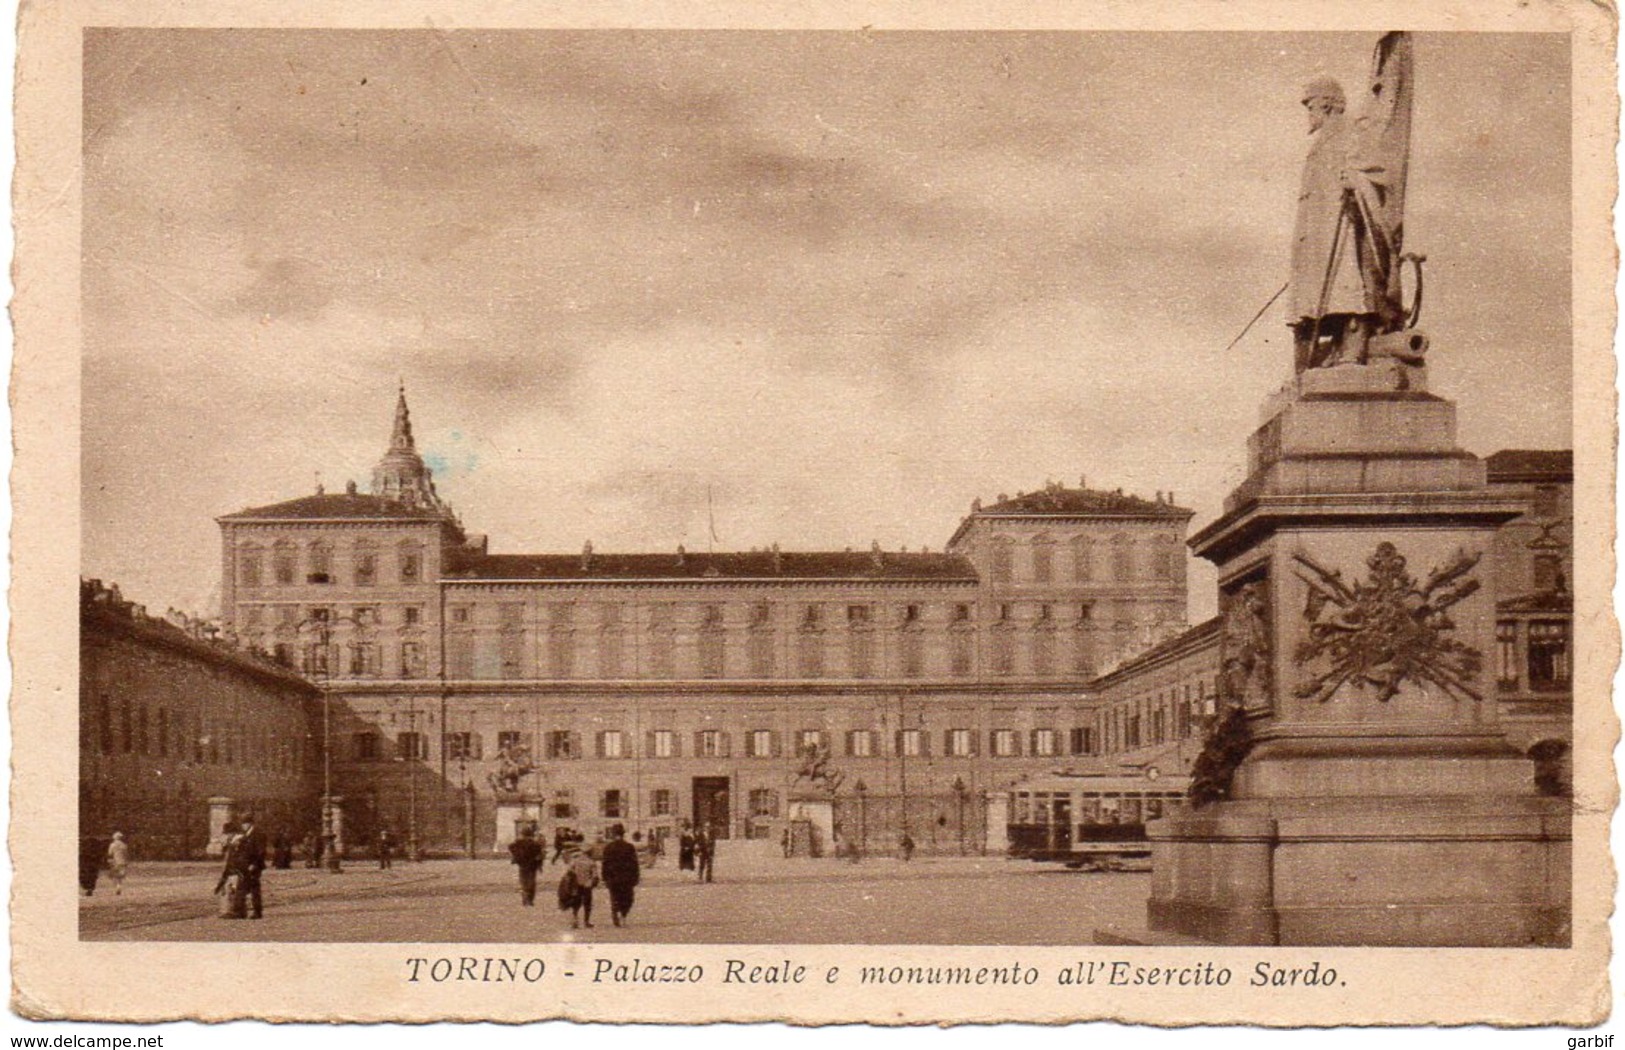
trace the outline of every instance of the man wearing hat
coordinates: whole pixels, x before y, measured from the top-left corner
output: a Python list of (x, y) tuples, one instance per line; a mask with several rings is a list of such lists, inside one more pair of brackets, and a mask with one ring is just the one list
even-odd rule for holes
[(518, 873), (522, 904), (527, 907), (534, 906), (538, 870), (543, 864), (545, 851), (540, 843), (535, 840), (533, 826), (526, 824), (519, 829), (519, 836), (510, 846), (512, 861), (519, 869)]
[(240, 839), (238, 846), (240, 867), (242, 874), (242, 889), (250, 908), (249, 919), (262, 919), (262, 901), (261, 876), (266, 866), (266, 842), (263, 832), (257, 827), (252, 813), (247, 813), (242, 816)]

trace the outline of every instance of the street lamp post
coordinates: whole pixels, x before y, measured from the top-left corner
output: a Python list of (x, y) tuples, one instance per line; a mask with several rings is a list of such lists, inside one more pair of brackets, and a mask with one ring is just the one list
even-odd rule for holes
[(969, 792), (961, 776), (956, 776), (952, 786), (956, 798), (959, 851), (960, 855), (965, 855), (965, 806)]
[(861, 860), (867, 850), (867, 832), (866, 809), (868, 787), (861, 777), (854, 786), (859, 802), (860, 839), (857, 852), (857, 859)]
[(334, 623), (347, 623), (355, 627), (363, 626), (360, 622), (350, 617), (321, 616), (308, 618), (297, 625), (296, 630), (301, 632), (310, 626), (315, 628), (318, 648), (315, 659), (307, 659), (307, 671), (317, 676), (323, 702), (323, 790), (321, 802), (321, 834), (325, 869), (331, 873), (342, 873), (335, 824), (334, 800), (332, 792), (332, 718), (331, 714), (332, 645), (332, 631)]

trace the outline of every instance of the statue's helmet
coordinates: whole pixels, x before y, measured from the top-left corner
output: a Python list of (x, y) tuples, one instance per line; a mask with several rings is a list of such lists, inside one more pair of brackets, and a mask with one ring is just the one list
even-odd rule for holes
[(1306, 105), (1317, 99), (1328, 99), (1340, 108), (1346, 105), (1346, 98), (1339, 82), (1330, 76), (1319, 76), (1308, 82), (1303, 89), (1301, 102)]

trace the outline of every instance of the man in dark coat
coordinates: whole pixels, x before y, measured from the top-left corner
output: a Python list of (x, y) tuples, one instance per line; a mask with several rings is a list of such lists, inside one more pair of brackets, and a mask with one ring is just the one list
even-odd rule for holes
[(80, 887), (85, 896), (93, 895), (105, 857), (106, 845), (94, 836), (81, 837), (78, 866)]
[(697, 880), (708, 884), (713, 881), (713, 869), (716, 846), (715, 834), (712, 828), (702, 825), (699, 829), (695, 839), (695, 857), (697, 864)]
[(513, 864), (517, 864), (522, 905), (528, 907), (534, 906), (538, 870), (544, 863), (545, 851), (542, 845), (535, 840), (533, 830), (528, 824), (520, 828), (519, 837), (509, 846)]
[(634, 888), (640, 880), (640, 867), (636, 847), (625, 840), (624, 826), (618, 823), (610, 828), (600, 864), (600, 876), (610, 895), (613, 924), (623, 926), (634, 901)]
[(267, 865), (266, 839), (263, 832), (255, 826), (253, 814), (246, 814), (241, 821), (240, 863), (242, 874), (242, 888), (250, 908), (249, 918), (258, 919), (262, 917), (262, 902), (261, 875)]

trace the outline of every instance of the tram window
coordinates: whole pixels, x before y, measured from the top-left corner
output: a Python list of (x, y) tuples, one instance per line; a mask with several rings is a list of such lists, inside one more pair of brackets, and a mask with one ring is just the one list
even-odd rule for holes
[(1124, 800), (1120, 810), (1120, 818), (1123, 823), (1139, 823), (1142, 819), (1142, 809), (1141, 800), (1137, 797)]
[(1015, 795), (1015, 803), (1014, 824), (1030, 824), (1031, 800), (1029, 793), (1022, 792)]
[(1085, 796), (1080, 799), (1078, 818), (1083, 823), (1098, 823), (1100, 818), (1100, 798), (1091, 796)]
[(1151, 798), (1146, 801), (1145, 813), (1147, 821), (1161, 818), (1163, 814), (1163, 803), (1161, 799), (1157, 798)]

